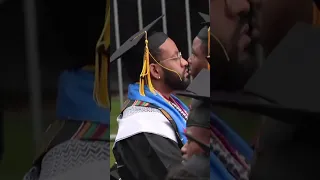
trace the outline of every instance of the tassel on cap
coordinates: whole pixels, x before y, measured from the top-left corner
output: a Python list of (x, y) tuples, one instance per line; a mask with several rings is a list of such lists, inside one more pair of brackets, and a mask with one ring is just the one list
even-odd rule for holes
[(211, 37), (210, 33), (211, 35), (210, 30), (210, 26), (208, 29), (208, 46), (207, 44), (208, 49), (208, 53), (207, 58), (210, 59), (210, 35)]
[(146, 85), (148, 86), (150, 91), (153, 93), (155, 93), (155, 90), (153, 86), (151, 81), (150, 70), (150, 66), (149, 53), (150, 55), (148, 44), (148, 38), (146, 30), (145, 33), (145, 42), (144, 59), (142, 69), (140, 76), (139, 85), (139, 93), (143, 96), (145, 96), (144, 87)]
[[(208, 29), (208, 46), (207, 44), (208, 50), (208, 55), (207, 56), (209, 62), (210, 60), (210, 38), (211, 34), (210, 27)], [(208, 65), (207, 69), (210, 70), (210, 64), (208, 61)]]
[(109, 61), (109, 57), (110, 35), (110, 0), (106, 0), (106, 18), (103, 30), (101, 35), (96, 46), (95, 72), (94, 90), (94, 94), (93, 95), (95, 100), (99, 106), (106, 108), (110, 108), (109, 87), (108, 77)]

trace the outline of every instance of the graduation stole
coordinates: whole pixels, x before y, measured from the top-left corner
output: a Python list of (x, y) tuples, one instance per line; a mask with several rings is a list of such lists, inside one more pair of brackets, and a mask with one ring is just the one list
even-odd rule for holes
[[(134, 84), (130, 84), (128, 90), (128, 99), (134, 101), (136, 100), (151, 104), (162, 109), (169, 114), (175, 123), (177, 127), (179, 135), (183, 144), (187, 143), (187, 139), (184, 133), (186, 128), (186, 120), (180, 112), (163, 98), (161, 95), (156, 92), (155, 93), (151, 92), (148, 86), (146, 85), (145, 84), (144, 89), (145, 94), (144, 96), (140, 94), (139, 90), (141, 85), (137, 83)], [(171, 96), (174, 100), (180, 104), (184, 111), (185, 111), (189, 114), (189, 108), (181, 101), (176, 97), (172, 94)]]
[(250, 166), (248, 162), (251, 161), (253, 155), (253, 151), (247, 143), (232, 129), (222, 120), (213, 113), (211, 113), (210, 117), (211, 139), (210, 147), (211, 147), (210, 163), (210, 167), (211, 171), (216, 171), (215, 173), (220, 174), (222, 179), (242, 179), (240, 178), (246, 179), (248, 176), (250, 170)]

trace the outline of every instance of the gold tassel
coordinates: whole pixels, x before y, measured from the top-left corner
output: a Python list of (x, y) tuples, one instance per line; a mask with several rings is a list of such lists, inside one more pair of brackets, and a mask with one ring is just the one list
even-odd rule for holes
[(208, 48), (208, 54), (207, 58), (210, 59), (210, 38), (211, 34), (210, 31), (211, 33), (210, 28), (209, 26), (208, 31), (208, 46), (207, 44)]
[(155, 90), (152, 83), (150, 73), (150, 65), (149, 54), (150, 54), (148, 46), (148, 38), (146, 30), (145, 33), (145, 44), (144, 59), (142, 69), (140, 76), (139, 85), (139, 91), (140, 95), (145, 96), (144, 86), (147, 85), (149, 89), (152, 93), (155, 93)]
[[(105, 108), (110, 108), (109, 89), (108, 84), (108, 73), (109, 59), (108, 55), (100, 51), (101, 46), (104, 46), (104, 51), (108, 51), (107, 50), (110, 45), (110, 0), (106, 0), (106, 18), (103, 30), (101, 35), (96, 46), (95, 70), (94, 92), (93, 96), (98, 105)], [(101, 62), (101, 68), (100, 65), (100, 60)]]

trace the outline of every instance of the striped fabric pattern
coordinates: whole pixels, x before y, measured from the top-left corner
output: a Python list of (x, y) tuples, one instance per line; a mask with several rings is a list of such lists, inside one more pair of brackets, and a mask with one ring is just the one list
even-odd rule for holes
[(95, 123), (93, 123), (89, 121), (84, 121), (86, 122), (83, 122), (77, 131), (73, 136), (71, 139), (79, 139), (96, 140), (109, 140), (110, 138), (110, 129), (107, 125)]
[(150, 103), (145, 102), (137, 100), (134, 100), (134, 101), (127, 99), (129, 100), (126, 100), (122, 108), (121, 112), (123, 112), (127, 107), (134, 106), (138, 106), (149, 107), (150, 105)]
[(248, 176), (250, 171), (250, 167), (245, 158), (229, 144), (226, 138), (215, 128), (211, 120), (210, 126), (211, 128), (211, 140), (210, 145), (214, 154), (217, 156), (220, 161), (233, 177), (237, 180), (248, 180)]

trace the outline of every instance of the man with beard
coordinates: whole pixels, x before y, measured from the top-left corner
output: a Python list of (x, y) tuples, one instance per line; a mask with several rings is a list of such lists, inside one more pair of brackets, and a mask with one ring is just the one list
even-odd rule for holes
[(227, 91), (240, 89), (255, 70), (258, 64), (258, 63), (254, 57), (255, 53), (253, 44), (255, 43), (255, 39), (258, 37), (259, 33), (253, 25), (249, 23), (249, 18), (253, 12), (250, 8), (250, 4), (248, 0), (240, 0), (236, 1), (226, 0), (210, 0), (210, 21), (212, 41), (212, 50), (211, 54), (213, 55), (211, 65), (212, 70), (211, 73), (211, 85), (214, 90), (227, 90)]
[[(212, 0), (210, 4), (210, 12), (211, 40), (210, 44), (211, 48), (210, 57), (210, 86), (211, 90), (233, 91), (241, 88), (254, 71), (257, 65), (257, 61), (251, 57), (253, 53), (251, 46), (251, 38), (258, 35), (255, 29), (250, 29), (249, 22), (249, 16), (251, 11), (249, 2), (245, 0), (241, 1), (236, 1), (240, 4), (232, 4), (231, 1), (217, 0)], [(251, 147), (224, 121), (217, 116), (211, 106), (211, 112), (208, 119), (210, 119), (211, 141), (212, 150), (210, 156), (211, 178), (218, 179), (247, 179), (250, 171), (250, 163), (253, 153)]]
[[(132, 81), (128, 88), (128, 99), (121, 113), (118, 117), (118, 130), (113, 151), (117, 164), (118, 172), (122, 180), (164, 180), (169, 169), (182, 162), (182, 158), (180, 149), (187, 141), (184, 132), (189, 109), (185, 104), (171, 93), (176, 90), (183, 90), (189, 85), (188, 63), (182, 56), (174, 42), (164, 32), (156, 32), (148, 37), (146, 32), (163, 17), (159, 18), (139, 32), (134, 35), (125, 43), (111, 56), (111, 62), (123, 55), (130, 57), (138, 57), (138, 60), (130, 59), (124, 62), (124, 67)], [(140, 40), (145, 36), (145, 41)]]
[[(253, 167), (250, 179), (282, 179), (286, 178), (291, 179), (295, 178), (298, 179), (304, 179), (307, 177), (301, 178), (307, 174), (300, 173), (301, 177), (296, 175), (308, 168), (304, 168), (309, 163), (299, 163), (301, 167), (293, 170), (289, 164), (296, 164), (295, 163), (295, 155), (303, 151), (304, 147), (299, 146), (296, 142), (293, 137), (297, 137), (303, 134), (305, 132), (299, 130), (298, 126), (271, 119), (266, 119), (262, 128), (261, 135), (258, 139), (259, 143), (256, 150), (257, 157)], [(295, 3), (290, 3), (293, 1), (282, 1), (270, 0), (264, 1), (263, 5), (261, 6), (259, 1), (252, 0), (254, 6), (258, 3), (257, 7), (262, 9), (258, 12), (261, 17), (260, 25), (261, 29), (261, 42), (264, 48), (266, 55), (268, 55), (284, 36), (288, 31), (297, 21), (301, 21), (314, 24), (318, 23), (316, 18), (318, 11), (312, 3), (312, 1), (295, 1)], [(284, 150), (284, 144), (288, 147), (290, 146), (294, 147), (287, 151)], [(285, 156), (287, 160), (293, 160), (293, 162), (289, 163), (289, 161), (281, 161)], [(217, 9), (221, 9), (225, 5), (221, 4)], [(288, 153), (295, 149), (295, 153)], [(233, 4), (235, 8), (237, 4)], [(212, 14), (210, 15), (214, 16), (217, 14)], [(253, 18), (253, 22), (257, 19)], [(305, 137), (305, 139), (309, 139), (309, 137)], [(240, 4), (237, 5), (241, 8)], [(212, 0), (213, 3), (216, 0)], [(285, 174), (288, 176), (283, 176)]]

